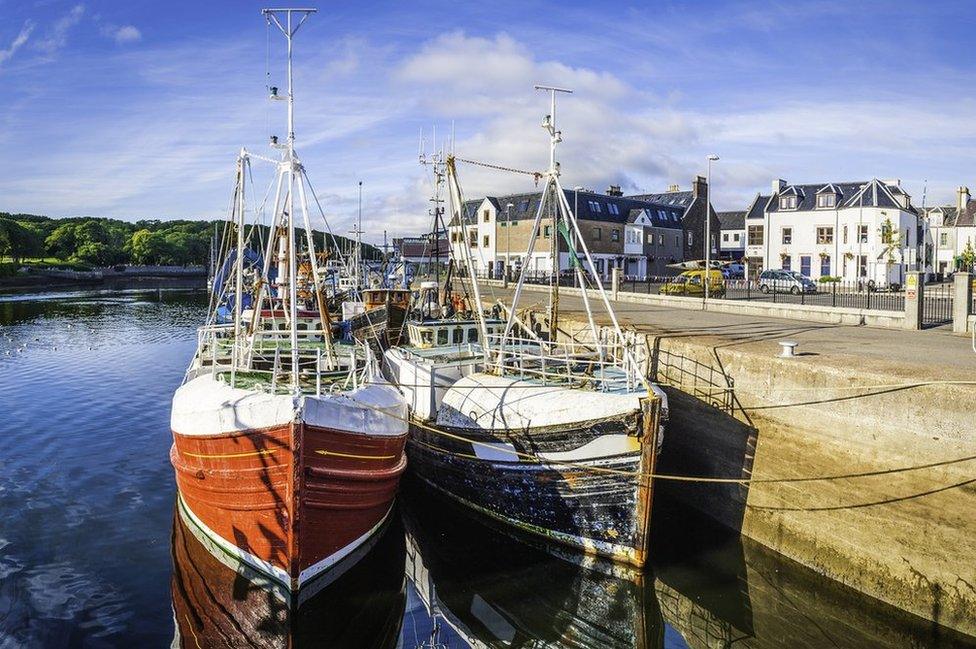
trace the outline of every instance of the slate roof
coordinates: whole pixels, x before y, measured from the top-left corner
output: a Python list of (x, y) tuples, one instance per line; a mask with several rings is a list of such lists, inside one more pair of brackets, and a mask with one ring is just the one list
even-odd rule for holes
[[(817, 194), (832, 190), (838, 195), (837, 206), (841, 208), (862, 206), (867, 207), (883, 207), (906, 210), (912, 212), (916, 211), (914, 207), (902, 208), (896, 196), (908, 196), (898, 185), (894, 185), (875, 179), (869, 181), (855, 182), (800, 184), (786, 185), (767, 206), (766, 212), (778, 212), (811, 211), (816, 210)], [(780, 210), (778, 196), (797, 195), (797, 209)]]
[(924, 208), (924, 215), (931, 218), (932, 213), (936, 211), (941, 212), (943, 216), (942, 221), (943, 227), (950, 227), (955, 226), (958, 215), (958, 209), (954, 206), (947, 205), (945, 206), (939, 206)]
[(772, 197), (771, 195), (764, 195), (758, 194), (746, 212), (746, 219), (760, 219), (764, 218), (764, 212), (768, 203)]
[(716, 214), (719, 221), (721, 230), (741, 230), (745, 229), (744, 220), (745, 222), (746, 211), (727, 211), (723, 212), (717, 212)]
[[(632, 213), (636, 216), (641, 210), (647, 210), (654, 226), (681, 229), (684, 209), (676, 206), (628, 197), (609, 196), (605, 194), (587, 191), (563, 190), (569, 206), (576, 210), (578, 218), (582, 220), (599, 221), (622, 224), (630, 222)], [(497, 219), (501, 222), (506, 219), (508, 203), (512, 203), (511, 220), (516, 221), (534, 219), (542, 196), (541, 192), (486, 197), (497, 209)], [(470, 208), (469, 223), (473, 222), (475, 216), (474, 212), (484, 199), (466, 201), (466, 207), (473, 203), (474, 207)]]
[(679, 207), (685, 209), (689, 207), (695, 199), (692, 190), (684, 191), (657, 193), (642, 194), (629, 196), (627, 198), (663, 205)]
[(976, 226), (976, 200), (969, 200), (963, 211), (956, 216), (954, 224), (957, 227), (972, 227)]

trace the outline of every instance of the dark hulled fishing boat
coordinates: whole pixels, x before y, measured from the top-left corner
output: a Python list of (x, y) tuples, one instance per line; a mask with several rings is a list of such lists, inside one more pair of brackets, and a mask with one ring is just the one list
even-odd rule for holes
[[(560, 137), (553, 120), (555, 106), (544, 124), (550, 132), (550, 169), (543, 175), (546, 179), (524, 258), (532, 260), (544, 213), (558, 220), (550, 239), (561, 233), (589, 315), (589, 340), (556, 341), (556, 309), (551, 305), (549, 340), (521, 326), (515, 313), (526, 277), (526, 264), (522, 269), (505, 325), (493, 328), (486, 321), (469, 249), (461, 245), (476, 304), (474, 311), (480, 332), (477, 346), (464, 346), (446, 338), (432, 351), (391, 350), (384, 358), (387, 375), (400, 386), (411, 409), (411, 434), (407, 449), (415, 474), (428, 485), (480, 513), (510, 525), (606, 557), (640, 566), (647, 562), (654, 470), (667, 410), (665, 393), (645, 379), (635, 340), (623, 335), (561, 186), (554, 148)], [(459, 241), (469, 240), (454, 156), (445, 160), (452, 207), (452, 225), (460, 231)], [(591, 276), (613, 326), (602, 330), (596, 326), (588, 300), (586, 287)], [(467, 366), (451, 355), (454, 346), (467, 355)], [(584, 261), (589, 266), (589, 277), (583, 274)]]

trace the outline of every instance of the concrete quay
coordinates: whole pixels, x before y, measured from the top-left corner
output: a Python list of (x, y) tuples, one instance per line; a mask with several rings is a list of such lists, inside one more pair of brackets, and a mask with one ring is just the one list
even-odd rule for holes
[[(818, 323), (626, 303), (614, 303), (621, 325), (647, 337), (650, 375), (668, 388), (672, 418), (658, 467), (659, 473), (753, 480), (747, 483), (693, 483), (658, 480), (656, 488), (749, 538), (832, 579), (936, 624), (976, 637), (976, 441), (976, 385), (915, 383), (976, 380), (976, 357), (969, 338), (952, 334), (950, 328), (916, 331)], [(589, 332), (580, 298), (565, 296), (560, 299), (562, 333), (584, 338)], [(537, 311), (545, 312), (546, 292), (526, 291), (520, 305), (536, 302)], [(797, 341), (797, 358), (778, 358), (780, 340)], [(489, 286), (483, 297), (508, 302), (511, 291)], [(827, 479), (793, 482), (761, 482), (814, 477)]]

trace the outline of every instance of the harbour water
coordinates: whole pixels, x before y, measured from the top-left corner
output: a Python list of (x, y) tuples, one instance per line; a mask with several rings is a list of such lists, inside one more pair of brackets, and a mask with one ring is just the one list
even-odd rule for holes
[(408, 478), (388, 528), (361, 560), (323, 586), (292, 613), (275, 594), (249, 578), (247, 571), (212, 553), (177, 512), (170, 454), (169, 403), (195, 347), (195, 328), (205, 317), (207, 298), (204, 289), (168, 283), (0, 295), (0, 647), (49, 647), (182, 646), (517, 647), (566, 646), (589, 647), (894, 647), (973, 646), (971, 641), (839, 586), (744, 539), (725, 533), (676, 505), (658, 498), (653, 514), (652, 567), (640, 573), (510, 537), (481, 525)]

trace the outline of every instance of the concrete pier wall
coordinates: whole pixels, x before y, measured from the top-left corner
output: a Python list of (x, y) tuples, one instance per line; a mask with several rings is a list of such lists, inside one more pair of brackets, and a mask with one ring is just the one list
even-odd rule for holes
[[(788, 359), (689, 338), (648, 337), (653, 373), (669, 389), (671, 420), (658, 466), (660, 473), (759, 479), (799, 478), (883, 471), (976, 456), (976, 386), (944, 385), (897, 389), (878, 387), (918, 380), (911, 366), (860, 363), (854, 358), (829, 358), (811, 355)], [(976, 459), (914, 470), (832, 480), (782, 483), (716, 484), (658, 481), (656, 489), (684, 502), (734, 530), (826, 576), (894, 606), (976, 637)], [(588, 335), (583, 322), (561, 325), (583, 339)]]

